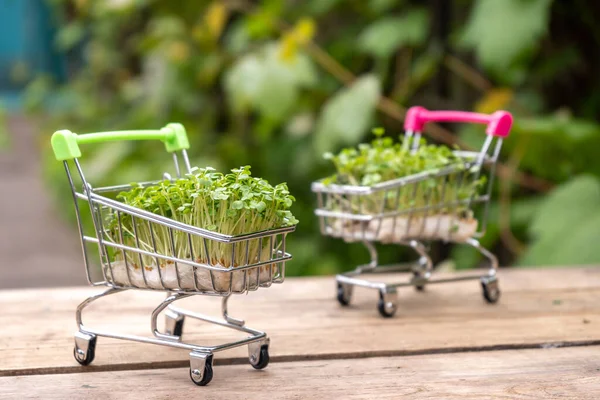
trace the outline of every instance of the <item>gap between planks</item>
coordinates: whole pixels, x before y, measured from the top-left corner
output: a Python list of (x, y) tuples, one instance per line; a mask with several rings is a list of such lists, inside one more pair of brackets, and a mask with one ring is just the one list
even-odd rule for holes
[[(338, 353), (305, 355), (271, 356), (271, 362), (280, 363), (327, 360), (344, 360), (374, 358), (421, 356), (428, 355), (457, 354), (483, 352), (492, 352), (539, 349), (548, 349), (596, 346), (600, 345), (600, 340), (575, 341), (521, 344), (504, 344), (488, 346), (472, 347), (436, 348), (421, 350), (375, 351), (367, 351), (351, 353)], [(0, 377), (42, 375), (86, 373), (120, 371), (133, 371), (163, 369), (169, 369), (189, 367), (189, 360), (181, 360), (179, 361), (160, 361), (140, 363), (113, 364), (82, 366), (36, 368), (28, 369), (0, 371)], [(248, 360), (244, 358), (221, 358), (214, 360), (213, 365), (220, 366), (241, 365), (248, 364)]]

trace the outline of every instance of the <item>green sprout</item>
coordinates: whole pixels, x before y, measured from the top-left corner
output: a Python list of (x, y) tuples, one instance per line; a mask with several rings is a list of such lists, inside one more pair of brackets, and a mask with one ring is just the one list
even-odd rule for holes
[(428, 215), (428, 213), (443, 213), (470, 214), (465, 200), (475, 197), (486, 182), (486, 178), (480, 175), (477, 166), (470, 167), (472, 159), (466, 159), (455, 154), (451, 148), (443, 145), (428, 144), (422, 137), (417, 150), (411, 151), (403, 142), (403, 136), (396, 143), (391, 137), (383, 137), (384, 132), (382, 128), (373, 129), (375, 139), (370, 143), (361, 143), (356, 147), (344, 148), (338, 154), (326, 153), (323, 157), (332, 162), (336, 170), (335, 174), (324, 179), (323, 183), (327, 185), (331, 184), (361, 186), (374, 186), (381, 183), (418, 174), (421, 178), (398, 189), (379, 191), (367, 196), (362, 196), (359, 203), (353, 202), (340, 195), (331, 195), (329, 207), (355, 213), (374, 214), (399, 211), (404, 212), (413, 211), (413, 215)]
[[(225, 174), (217, 172), (212, 168), (194, 168), (191, 173), (180, 179), (163, 181), (155, 185), (144, 187), (138, 184), (131, 184), (131, 189), (120, 193), (116, 198), (128, 205), (166, 217), (182, 223), (227, 235), (237, 235), (269, 230), (281, 227), (296, 225), (298, 221), (289, 210), (295, 200), (284, 183), (273, 186), (263, 179), (251, 176), (250, 166), (243, 166)], [(226, 267), (234, 267), (271, 259), (270, 238), (253, 239), (246, 243), (235, 245), (205, 239), (196, 235), (188, 235), (184, 232), (138, 218), (122, 213), (119, 220), (117, 213), (110, 213), (107, 222), (107, 234), (112, 241), (120, 243), (122, 238), (125, 245), (182, 259), (191, 259), (195, 262)], [(132, 252), (126, 252), (127, 261), (136, 267), (140, 262), (140, 256)], [(145, 268), (152, 268), (156, 263), (154, 257), (143, 255), (141, 261)], [(120, 250), (114, 253), (115, 260), (123, 259)]]

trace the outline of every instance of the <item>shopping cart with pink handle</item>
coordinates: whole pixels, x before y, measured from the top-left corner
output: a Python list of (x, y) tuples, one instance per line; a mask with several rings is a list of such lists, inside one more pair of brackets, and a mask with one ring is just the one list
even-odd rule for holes
[[(421, 291), (429, 284), (473, 279), (480, 280), (485, 300), (489, 303), (496, 303), (500, 294), (496, 273), (498, 265), (497, 257), (482, 246), (478, 240), (485, 233), (495, 168), (504, 138), (508, 136), (512, 125), (512, 115), (505, 111), (498, 111), (490, 115), (458, 111), (430, 111), (421, 107), (411, 107), (406, 114), (404, 147), (407, 152), (417, 152), (420, 145), (423, 128), (429, 122), (461, 122), (487, 125), (486, 136), (480, 151), (454, 151), (456, 161), (443, 167), (378, 183), (371, 186), (362, 186), (331, 183), (322, 180), (312, 183), (312, 190), (317, 196), (318, 206), (315, 212), (319, 219), (321, 233), (325, 236), (340, 238), (348, 242), (362, 242), (370, 253), (370, 262), (349, 272), (337, 275), (337, 300), (344, 306), (349, 305), (354, 285), (377, 290), (379, 294), (378, 310), (384, 318), (393, 316), (397, 309), (397, 287), (412, 286)], [(485, 275), (477, 274), (462, 275), (450, 278), (432, 278), (433, 265), (425, 242), (440, 241), (465, 244), (474, 248), (490, 263)], [(407, 265), (379, 265), (376, 243), (396, 244), (412, 248), (419, 256), (418, 261)], [(409, 272), (410, 280), (397, 283), (389, 283), (364, 279), (367, 274)]]

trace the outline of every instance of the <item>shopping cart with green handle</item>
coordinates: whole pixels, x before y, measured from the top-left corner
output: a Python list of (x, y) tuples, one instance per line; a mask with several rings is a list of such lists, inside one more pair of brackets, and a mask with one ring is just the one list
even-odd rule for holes
[[(130, 185), (95, 188), (87, 181), (78, 160), (81, 156), (80, 145), (129, 140), (157, 140), (163, 142), (167, 152), (172, 153), (176, 178), (182, 177), (180, 160), (187, 174), (192, 171), (186, 150), (189, 144), (184, 126), (173, 122), (159, 130), (117, 131), (79, 135), (67, 130), (56, 131), (50, 139), (56, 159), (63, 162), (72, 192), (88, 282), (93, 286), (106, 286), (108, 289), (83, 301), (76, 310), (77, 331), (75, 335), (74, 358), (82, 365), (89, 365), (94, 359), (97, 336), (182, 348), (190, 352), (190, 377), (195, 384), (202, 386), (210, 382), (213, 375), (212, 365), (213, 353), (244, 345), (248, 346), (250, 364), (257, 369), (265, 368), (269, 362), (269, 339), (265, 333), (245, 326), (245, 322), (229, 316), (227, 304), (231, 295), (245, 293), (283, 282), (286, 262), (292, 258), (285, 250), (286, 235), (294, 230), (294, 226), (232, 236), (190, 225), (122, 203), (114, 199), (116, 194), (132, 189)], [(165, 291), (168, 295), (152, 312), (150, 329), (153, 337), (122, 334), (95, 329), (82, 324), (82, 313), (87, 306), (103, 297), (132, 289)], [(184, 342), (182, 336), (185, 316), (243, 332), (249, 336), (237, 341), (213, 346), (205, 346)], [(215, 318), (174, 306), (173, 302), (193, 295), (222, 296), (222, 318)], [(207, 254), (214, 246), (230, 254), (245, 254), (245, 263), (226, 267)], [(95, 235), (88, 236), (84, 228), (85, 222), (81, 210), (88, 203)], [(99, 275), (90, 259), (88, 246), (98, 246), (101, 267)], [(157, 247), (155, 238), (158, 232), (171, 243), (167, 250)], [(164, 310), (166, 325), (164, 332), (159, 331), (157, 318)], [(166, 172), (162, 180), (140, 183), (144, 188), (172, 178)], [(77, 175), (82, 183), (81, 190), (77, 189), (75, 181)], [(125, 228), (123, 222), (126, 218), (132, 229)], [(150, 234), (143, 237), (139, 233), (142, 229)], [(106, 225), (109, 220), (114, 224), (110, 229)]]

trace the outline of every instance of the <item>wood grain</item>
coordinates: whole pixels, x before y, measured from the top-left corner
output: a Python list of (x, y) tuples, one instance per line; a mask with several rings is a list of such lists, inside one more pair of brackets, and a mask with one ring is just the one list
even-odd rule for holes
[(600, 346), (582, 348), (495, 351), (419, 356), (371, 358), (356, 360), (327, 360), (281, 363), (273, 363), (266, 370), (256, 371), (246, 365), (214, 367), (214, 380), (206, 387), (197, 387), (189, 380), (187, 368), (135, 371), (119, 371), (55, 375), (0, 377), (0, 398), (42, 399), (178, 399), (199, 397), (205, 399), (333, 399), (512, 399), (600, 399)]
[[(499, 273), (503, 295), (498, 305), (488, 305), (482, 299), (478, 282), (470, 281), (432, 286), (421, 294), (409, 288), (399, 292), (399, 311), (394, 319), (382, 319), (375, 309), (377, 295), (375, 291), (356, 289), (351, 308), (341, 308), (334, 299), (334, 282), (332, 277), (287, 279), (284, 284), (232, 299), (230, 309), (233, 316), (245, 318), (249, 326), (266, 331), (271, 338), (271, 354), (274, 361), (391, 356), (485, 349), (549, 346), (600, 342), (600, 268), (567, 269), (504, 270)], [(185, 366), (188, 362), (188, 352), (172, 348), (99, 338), (94, 365), (80, 368), (72, 358), (73, 334), (76, 329), (74, 311), (78, 303), (91, 294), (98, 293), (100, 288), (65, 289), (0, 291), (0, 375), (9, 375), (155, 368)], [(162, 298), (162, 294), (136, 291), (128, 291), (102, 300), (91, 308), (84, 322), (93, 326), (137, 334), (149, 334), (150, 311)], [(218, 327), (187, 320), (183, 339), (202, 344), (223, 342), (240, 335)], [(181, 305), (218, 314), (218, 299), (196, 297), (181, 301)], [(247, 356), (245, 347), (216, 354), (216, 364), (242, 363)]]

